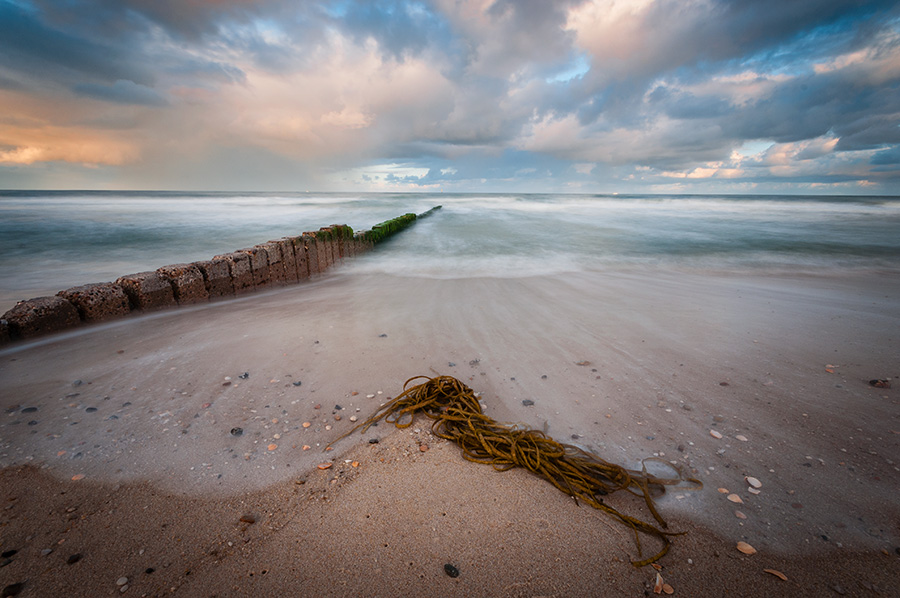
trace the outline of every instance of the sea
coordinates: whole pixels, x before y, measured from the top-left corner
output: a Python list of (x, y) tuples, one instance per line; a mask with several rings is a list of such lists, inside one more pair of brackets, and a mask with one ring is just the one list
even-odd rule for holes
[(421, 220), (377, 251), (344, 266), (345, 272), (433, 278), (522, 277), (591, 270), (686, 271), (717, 273), (744, 272), (783, 275), (800, 275), (850, 271), (880, 275), (900, 273), (900, 197), (764, 195), (473, 194), (415, 193), (267, 193), (71, 191), (0, 191), (0, 313), (19, 300), (46, 295), (81, 284), (114, 280), (120, 276), (175, 263), (196, 261), (285, 236), (291, 236), (332, 224), (346, 224), (359, 231), (404, 213), (420, 214), (440, 204), (442, 209)]

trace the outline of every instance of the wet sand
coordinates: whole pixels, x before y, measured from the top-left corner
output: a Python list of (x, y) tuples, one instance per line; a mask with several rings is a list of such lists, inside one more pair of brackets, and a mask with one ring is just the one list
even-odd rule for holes
[[(438, 280), (368, 275), (349, 267), (304, 285), (235, 301), (157, 314), (4, 349), (0, 354), (0, 463), (3, 467), (0, 549), (17, 551), (0, 570), (0, 586), (24, 582), (20, 596), (116, 594), (118, 578), (128, 578), (126, 595), (364, 595), (631, 596), (651, 592), (657, 571), (628, 564), (639, 555), (630, 531), (522, 471), (501, 473), (464, 461), (454, 446), (430, 436), (425, 420), (402, 432), (383, 425), (323, 449), (416, 375), (453, 374), (482, 394), (487, 413), (499, 421), (521, 422), (632, 468), (651, 455), (677, 462), (705, 482), (701, 492), (670, 491), (657, 502), (671, 529), (689, 532), (676, 538), (660, 573), (679, 595), (890, 595), (900, 578), (898, 390), (872, 388), (868, 379), (900, 377), (900, 282), (893, 276), (776, 277), (604, 271), (529, 278)], [(625, 513), (649, 517), (634, 497), (614, 496), (608, 500)], [(745, 475), (761, 480), (760, 494), (749, 493)], [(738, 540), (759, 550), (750, 557), (735, 550)], [(459, 577), (445, 575), (444, 564), (457, 566)], [(719, 488), (742, 497), (733, 504)], [(781, 570), (788, 582), (762, 571)]]

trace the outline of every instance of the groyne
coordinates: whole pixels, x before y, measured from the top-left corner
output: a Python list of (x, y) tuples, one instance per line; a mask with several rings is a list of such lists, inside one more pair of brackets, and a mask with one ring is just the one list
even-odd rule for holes
[(322, 274), (341, 261), (367, 252), (420, 219), (441, 208), (437, 206), (421, 214), (408, 213), (375, 225), (369, 230), (356, 232), (348, 225), (332, 225), (295, 236), (285, 237), (197, 262), (168, 265), (155, 270), (121, 276), (114, 282), (93, 283), (62, 290), (54, 296), (39, 297), (19, 302), (0, 318), (0, 345), (63, 331), (80, 325), (109, 321), (135, 314), (226, 299), (262, 290), (299, 283)]

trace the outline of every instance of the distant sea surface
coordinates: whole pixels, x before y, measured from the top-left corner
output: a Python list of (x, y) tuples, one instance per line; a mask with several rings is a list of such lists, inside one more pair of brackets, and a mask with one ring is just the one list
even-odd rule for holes
[(0, 191), (0, 313), (19, 300), (50, 294), (72, 286), (105, 280), (174, 263), (189, 262), (333, 224), (347, 224), (359, 231), (406, 212), (421, 213), (438, 204), (444, 209), (393, 239), (377, 252), (348, 264), (343, 271), (432, 278), (519, 277), (605, 269), (684, 271), (718, 273), (824, 274), (850, 271), (880, 274), (900, 274), (900, 198), (864, 196), (715, 196), (522, 194), (428, 194), (93, 192)]

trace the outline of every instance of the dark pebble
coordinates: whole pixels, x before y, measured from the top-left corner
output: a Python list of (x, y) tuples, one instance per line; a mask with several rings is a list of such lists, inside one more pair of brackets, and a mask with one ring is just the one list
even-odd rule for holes
[(106, 419), (111, 420), (117, 420), (118, 418), (118, 416), (114, 414), (112, 415), (111, 415)]
[(125, 401), (122, 406), (123, 408), (131, 406), (133, 404), (129, 401)]
[(383, 333), (379, 335), (379, 338), (386, 338), (387, 336), (388, 335)]
[(66, 398), (74, 398), (80, 396), (80, 393), (76, 392), (72, 393), (70, 393), (66, 395)]
[(230, 434), (237, 437), (238, 436), (242, 436), (243, 432), (242, 428), (238, 427), (237, 427), (230, 429)]
[(88, 413), (93, 413), (97, 411), (97, 408), (93, 407), (89, 407), (84, 410)]
[(655, 439), (655, 437), (651, 436), (646, 436), (647, 441), (648, 440), (652, 440), (651, 441)]
[(377, 438), (372, 438), (368, 440), (369, 444), (377, 444), (379, 443), (379, 439)]
[(337, 404), (334, 407), (335, 410), (341, 410), (344, 408), (341, 405)]
[(2, 568), (12, 563), (13, 562), (12, 559), (8, 558), (7, 558), (2, 561), (0, 561), (0, 568)]
[(823, 534), (821, 536), (822, 540), (827, 541), (825, 542), (829, 541), (829, 537), (827, 535)]
[(302, 385), (302, 381), (296, 381), (292, 383), (294, 385), (292, 386), (298, 387)]
[(17, 583), (6, 585), (2, 591), (2, 598), (18, 596), (25, 587), (25, 582), (17, 582)]
[(548, 377), (547, 375), (543, 375), (542, 374), (541, 379), (547, 379)]
[(32, 420), (27, 423), (28, 426), (34, 426), (38, 424), (39, 422), (36, 420)]
[(511, 377), (510, 379), (511, 381), (515, 381), (515, 377)]
[(445, 573), (452, 578), (455, 578), (459, 576), (459, 571), (456, 567), (451, 564), (445, 564), (444, 569)]
[(37, 411), (39, 409), (36, 407), (27, 407), (23, 409), (20, 411), (23, 413), (32, 413)]
[(155, 569), (152, 567), (148, 567), (145, 571), (146, 574), (151, 574), (155, 572)]
[(529, 399), (526, 399), (521, 401), (524, 406), (532, 406), (534, 405), (534, 401)]
[(448, 362), (448, 367), (454, 367), (457, 365), (453, 362)]
[(66, 562), (70, 565), (74, 564), (78, 562), (82, 559), (82, 556), (79, 552), (68, 557)]
[(730, 383), (722, 381), (724, 382), (720, 382), (719, 385), (725, 387), (725, 386), (729, 386), (729, 384)]
[(13, 556), (19, 552), (15, 549), (11, 549), (11, 550), (4, 551), (0, 556), (0, 557), (4, 558), (8, 558)]
[(251, 524), (255, 523), (255, 519), (256, 518), (251, 515), (245, 515), (241, 517), (240, 518), (240, 522)]
[(249, 373), (247, 372), (242, 373), (244, 374), (239, 375), (239, 378), (242, 379), (248, 379), (249, 377)]

